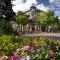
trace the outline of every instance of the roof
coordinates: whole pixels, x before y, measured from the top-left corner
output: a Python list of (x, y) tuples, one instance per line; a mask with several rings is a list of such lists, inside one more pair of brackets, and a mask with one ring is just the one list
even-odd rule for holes
[(36, 6), (33, 2), (30, 8), (36, 8)]

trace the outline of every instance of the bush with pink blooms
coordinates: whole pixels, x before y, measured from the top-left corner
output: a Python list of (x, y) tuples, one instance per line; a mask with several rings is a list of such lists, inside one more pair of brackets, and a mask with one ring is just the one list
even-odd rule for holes
[[(31, 46), (30, 44), (17, 49), (16, 52), (17, 54), (17, 52), (20, 53), (21, 56), (25, 56), (25, 58), (28, 57), (27, 60), (52, 60), (50, 59), (54, 60), (52, 59), (59, 60), (60, 58), (60, 41), (58, 39), (57, 41), (55, 40), (50, 39), (46, 40), (45, 38), (40, 38), (40, 40), (39, 40), (36, 38), (33, 40), (34, 42), (32, 42)], [(36, 41), (34, 41), (34, 40), (35, 40)]]
[(18, 55), (22, 58), (20, 59), (33, 60), (52, 60), (50, 59), (54, 60), (52, 59), (59, 60), (60, 58), (60, 41), (58, 40), (50, 39), (49, 37), (49, 39), (45, 37), (29, 37), (15, 36), (11, 35), (13, 36), (3, 35), (1, 36), (0, 37), (0, 42), (1, 46), (0, 44), (0, 50), (1, 50), (7, 54), (5, 55), (8, 55), (12, 52), (16, 54), (14, 55)]

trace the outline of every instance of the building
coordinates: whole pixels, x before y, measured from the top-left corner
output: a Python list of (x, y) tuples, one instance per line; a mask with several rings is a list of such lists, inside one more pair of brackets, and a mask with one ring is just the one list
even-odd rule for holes
[(27, 22), (29, 22), (25, 25), (21, 25), (20, 23), (19, 28), (17, 25), (17, 29), (18, 33), (22, 34), (21, 33), (21, 32), (24, 33), (25, 32), (26, 33), (37, 32), (41, 32), (41, 28), (39, 24), (37, 23), (36, 14), (36, 13), (40, 13), (42, 11), (38, 9), (37, 9), (34, 3), (31, 5), (31, 6), (29, 11), (25, 12), (25, 15), (28, 15), (29, 17)]
[(40, 11), (42, 10), (37, 9), (34, 3), (31, 5), (29, 12), (28, 10), (25, 15), (29, 15), (28, 23), (27, 26), (26, 30), (30, 32), (40, 32), (41, 30), (40, 26), (39, 25), (36, 21), (36, 13), (42, 12)]

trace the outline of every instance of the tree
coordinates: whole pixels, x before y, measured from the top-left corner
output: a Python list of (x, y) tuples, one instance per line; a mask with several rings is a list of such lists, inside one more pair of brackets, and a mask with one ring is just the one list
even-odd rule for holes
[(44, 32), (45, 28), (46, 24), (47, 26), (47, 19), (48, 17), (46, 12), (39, 12), (41, 13), (37, 13), (37, 15), (35, 16), (37, 16), (36, 20), (40, 27), (40, 31), (42, 29)]
[(12, 9), (12, 7), (11, 0), (1, 0), (0, 3), (1, 1), (0, 6), (0, 14), (1, 16), (5, 16), (6, 20), (10, 20), (13, 19), (13, 18), (15, 14)]
[(16, 16), (16, 22), (19, 24), (26, 25), (27, 24), (28, 16), (26, 16), (23, 12), (19, 11)]
[(9, 20), (13, 20), (15, 16), (15, 12), (14, 14), (12, 7), (11, 0), (0, 0), (0, 34), (4, 34), (11, 33), (12, 29), (12, 28), (8, 26), (9, 24), (7, 23), (11, 21)]
[(0, 5), (7, 6), (5, 4), (7, 3), (5, 1), (7, 0), (0, 0)]
[(46, 12), (43, 12), (37, 13), (37, 20), (40, 25), (45, 27), (48, 26), (55, 26), (53, 25), (57, 26), (58, 24), (58, 18), (59, 17), (55, 16), (54, 12), (50, 11)]
[(39, 12), (41, 13), (37, 13), (37, 21), (38, 21), (40, 25), (46, 25), (47, 17), (46, 12)]

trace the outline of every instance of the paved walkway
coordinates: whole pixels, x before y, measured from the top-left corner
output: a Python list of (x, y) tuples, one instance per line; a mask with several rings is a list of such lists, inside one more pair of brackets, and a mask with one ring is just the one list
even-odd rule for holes
[(45, 33), (33, 33), (22, 35), (23, 36), (49, 36), (47, 37), (52, 36), (60, 37), (60, 33), (47, 33), (43, 32)]

